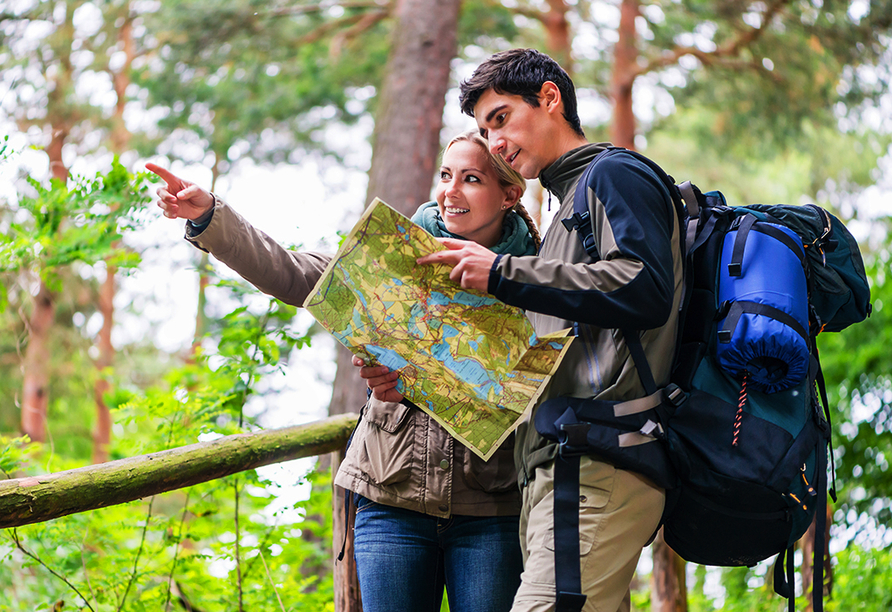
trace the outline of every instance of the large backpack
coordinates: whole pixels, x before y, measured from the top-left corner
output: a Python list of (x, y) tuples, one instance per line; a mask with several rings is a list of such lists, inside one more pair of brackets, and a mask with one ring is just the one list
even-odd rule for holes
[[(640, 472), (668, 491), (662, 523), (666, 542), (685, 560), (705, 565), (750, 566), (776, 554), (774, 586), (794, 610), (793, 547), (817, 515), (813, 588), (815, 612), (822, 611), (823, 560), (830, 419), (815, 340), (820, 331), (838, 331), (870, 315), (869, 288), (857, 243), (842, 223), (820, 207), (776, 205), (728, 206), (720, 192), (702, 193), (690, 183), (678, 185), (650, 159), (622, 148), (608, 148), (589, 164), (575, 192), (573, 217), (562, 221), (594, 259), (598, 257), (586, 197), (590, 177), (601, 160), (613, 155), (630, 155), (647, 164), (666, 186), (675, 205), (684, 235), (685, 285), (672, 383), (660, 390), (656, 387), (636, 331), (622, 330), (647, 397), (629, 402), (609, 402), (592, 399), (553, 398), (540, 404), (533, 422), (541, 435), (560, 443), (555, 465), (555, 545), (558, 612), (580, 610), (584, 602), (578, 575), (578, 459), (583, 453), (599, 456), (622, 468)], [(637, 443), (627, 444), (629, 436), (637, 436)]]

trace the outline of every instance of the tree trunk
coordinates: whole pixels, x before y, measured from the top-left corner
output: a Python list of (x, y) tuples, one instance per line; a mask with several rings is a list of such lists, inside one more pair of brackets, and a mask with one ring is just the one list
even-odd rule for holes
[[(49, 341), (55, 313), (55, 297), (41, 278), (38, 292), (33, 301), (33, 308), (28, 327), (28, 343), (23, 364), (22, 432), (35, 441), (44, 442), (47, 436), (47, 429), (49, 365)], [(52, 177), (64, 183), (68, 180), (68, 169), (64, 164), (62, 150), (71, 130), (71, 122), (65, 111), (65, 98), (72, 86), (72, 66), (69, 53), (60, 57), (58, 72), (54, 80), (54, 86), (48, 94), (47, 109), (47, 120), (50, 126), (50, 143), (45, 147)], [(73, 38), (73, 20), (72, 11), (67, 11), (62, 29), (68, 33), (69, 38)]]
[[(22, 432), (36, 442), (45, 442), (47, 435), (47, 420), (49, 397), (48, 391), (49, 377), (49, 349), (50, 331), (54, 322), (55, 310), (55, 296), (41, 279), (38, 292), (33, 301), (33, 307), (28, 326), (28, 340), (23, 367)], [(45, 150), (49, 158), (52, 177), (63, 182), (67, 181), (68, 171), (62, 160), (62, 148), (70, 131), (69, 127), (59, 127), (53, 126), (50, 143)]]
[(104, 396), (111, 388), (107, 370), (112, 366), (115, 354), (111, 338), (114, 321), (114, 299), (116, 291), (115, 277), (116, 273), (116, 267), (106, 261), (106, 277), (100, 288), (99, 297), (99, 310), (103, 317), (103, 325), (99, 332), (97, 339), (97, 347), (99, 351), (99, 356), (95, 364), (97, 371), (97, 377), (94, 387), (94, 396), (97, 408), (97, 419), (93, 435), (93, 451), (92, 460), (93, 464), (108, 461), (111, 438), (111, 430), (112, 422), (109, 408), (105, 402)]
[(347, 414), (304, 425), (281, 429), (226, 436), (216, 440), (47, 475), (0, 481), (0, 529), (42, 522), (75, 513), (107, 507), (213, 480), (266, 465), (331, 452), (344, 446), (357, 420), (357, 414)]
[(569, 10), (569, 6), (565, 0), (547, 0), (548, 10), (540, 20), (545, 30), (545, 45), (548, 55), (556, 61), (572, 76), (571, 65), (572, 60), (571, 56), (572, 40), (567, 14)]
[[(803, 587), (803, 594), (805, 601), (805, 612), (813, 612), (813, 565), (815, 549), (815, 539), (817, 520), (817, 514), (807, 531), (800, 540), (802, 555), (801, 575)], [(824, 584), (820, 585), (823, 595), (828, 595), (831, 590), (832, 582), (832, 567), (829, 546), (833, 511), (828, 499), (824, 538), (824, 551), (821, 557), (823, 565)]]
[(611, 127), (611, 142), (615, 145), (633, 149), (636, 125), (632, 102), (632, 94), (638, 56), (637, 45), (637, 36), (635, 22), (640, 13), (639, 0), (622, 0), (618, 40), (615, 47), (613, 68), (610, 91), (613, 102), (613, 119)]
[(42, 442), (46, 441), (47, 425), (49, 370), (50, 357), (48, 345), (55, 312), (55, 296), (41, 279), (38, 292), (33, 301), (33, 309), (28, 321), (28, 341), (23, 364), (23, 398), (21, 410), (21, 423), (22, 433), (28, 435), (33, 441)]
[[(456, 0), (400, 0), (397, 5), (391, 56), (388, 61), (375, 123), (373, 150), (366, 205), (377, 196), (402, 213), (411, 215), (419, 204), (429, 199), (440, 146), (442, 115), (449, 84), (450, 62), (457, 52), (456, 31), (460, 1)], [(333, 415), (358, 409), (366, 402), (366, 388), (351, 361), (352, 355), (340, 345), (337, 350), (337, 368), (329, 414)], [(343, 562), (335, 565), (335, 607), (338, 612), (352, 612), (362, 609), (354, 594), (358, 592), (355, 576), (347, 573), (353, 569)], [(333, 548), (339, 552), (345, 533), (335, 530)], [(335, 514), (344, 512), (340, 494), (333, 496)], [(337, 471), (337, 458), (332, 458), (332, 471)]]
[(109, 71), (116, 96), (116, 104), (112, 119), (112, 127), (110, 135), (111, 147), (116, 154), (121, 154), (130, 148), (131, 135), (125, 124), (123, 116), (127, 101), (126, 91), (131, 82), (131, 75), (132, 63), (136, 56), (135, 42), (133, 38), (133, 20), (128, 3), (121, 7), (121, 14), (122, 24), (118, 31), (117, 39), (119, 48), (124, 52), (125, 60), (122, 66), (116, 71)]
[(687, 612), (687, 604), (685, 562), (665, 542), (661, 528), (652, 546), (653, 566), (651, 596), (651, 612)]

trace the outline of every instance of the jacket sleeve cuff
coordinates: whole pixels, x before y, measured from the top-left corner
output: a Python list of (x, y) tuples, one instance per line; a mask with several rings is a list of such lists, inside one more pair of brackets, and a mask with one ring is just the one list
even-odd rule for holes
[(490, 269), (487, 287), (487, 292), (493, 295), (495, 295), (499, 280), (501, 275), (498, 271), (499, 262), (507, 255), (503, 254), (498, 254), (492, 265), (491, 269)]
[(218, 203), (218, 199), (216, 195), (212, 193), (213, 201), (211, 208), (199, 217), (193, 220), (187, 220), (185, 226), (185, 236), (186, 240), (191, 242), (197, 248), (205, 252), (209, 251), (197, 243), (193, 239), (201, 235), (210, 224), (212, 220)]

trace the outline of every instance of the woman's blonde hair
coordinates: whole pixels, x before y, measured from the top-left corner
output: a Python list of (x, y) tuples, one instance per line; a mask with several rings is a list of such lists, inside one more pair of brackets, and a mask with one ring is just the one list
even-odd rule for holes
[(519, 201), (526, 189), (526, 180), (515, 170), (509, 166), (501, 156), (495, 155), (490, 151), (487, 140), (476, 131), (472, 130), (462, 133), (452, 138), (443, 150), (443, 155), (456, 142), (465, 141), (478, 145), (486, 154), (497, 175), (500, 185), (505, 188), (515, 186), (521, 190), (517, 203), (512, 207), (526, 222), (538, 251), (541, 241), (540, 235), (535, 223), (526, 209)]

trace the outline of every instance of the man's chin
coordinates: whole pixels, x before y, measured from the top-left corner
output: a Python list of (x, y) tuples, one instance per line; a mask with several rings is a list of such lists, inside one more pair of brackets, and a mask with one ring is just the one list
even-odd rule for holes
[(525, 179), (530, 180), (537, 179), (540, 173), (538, 169), (534, 168), (518, 168), (517, 170), (521, 176)]

